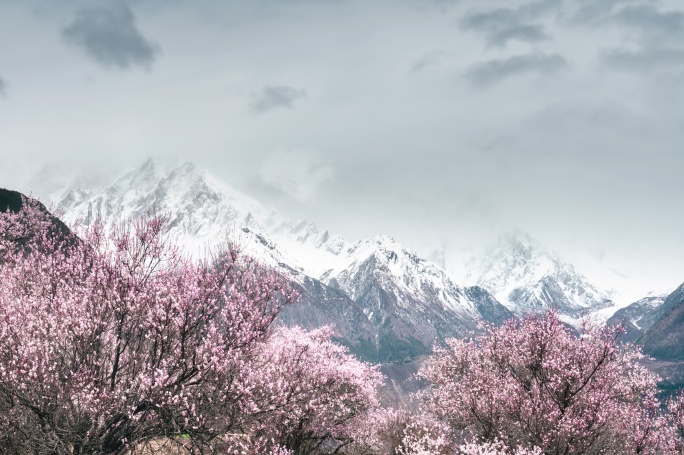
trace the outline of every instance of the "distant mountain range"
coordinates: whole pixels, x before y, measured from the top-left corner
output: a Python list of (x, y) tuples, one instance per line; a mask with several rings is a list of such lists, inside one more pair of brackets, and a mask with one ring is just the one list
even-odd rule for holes
[(620, 337), (623, 342), (633, 342), (643, 345), (644, 353), (659, 360), (666, 361), (684, 362), (684, 284), (668, 295), (647, 297), (619, 310), (607, 321), (608, 325), (622, 324), (626, 332)]
[(123, 176), (105, 188), (88, 191), (72, 187), (57, 206), (68, 226), (92, 223), (98, 217), (108, 225), (120, 219), (135, 218), (152, 212), (168, 216), (172, 235), (193, 254), (202, 254), (209, 247), (227, 239), (240, 242), (250, 254), (287, 273), (302, 292), (302, 301), (282, 314), (282, 322), (310, 327), (333, 324), (339, 340), (364, 358), (377, 361), (407, 360), (429, 352), (434, 344), (447, 337), (462, 336), (475, 330), (479, 321), (499, 323), (513, 315), (554, 308), (567, 323), (575, 324), (580, 317), (617, 310), (608, 292), (601, 290), (572, 266), (520, 231), (503, 236), (480, 257), (468, 260), (468, 272), (476, 286), (462, 286), (441, 268), (385, 235), (355, 242), (321, 231), (310, 221), (295, 221), (243, 194), (189, 163), (170, 163), (148, 160), (139, 168)]

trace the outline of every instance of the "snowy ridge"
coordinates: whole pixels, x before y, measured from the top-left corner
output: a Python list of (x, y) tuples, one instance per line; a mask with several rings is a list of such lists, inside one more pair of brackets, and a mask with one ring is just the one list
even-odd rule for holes
[(623, 316), (627, 319), (624, 321), (643, 331), (647, 330), (652, 326), (654, 321), (649, 320), (649, 316), (657, 311), (664, 303), (668, 296), (666, 295), (662, 295), (660, 296), (652, 296), (643, 298), (636, 302), (621, 310), (614, 315), (618, 317)]
[[(359, 283), (365, 279), (368, 273), (373, 273), (377, 279), (386, 282), (393, 282), (396, 286), (400, 296), (410, 296), (412, 301), (423, 301), (441, 304), (444, 308), (457, 312), (464, 312), (476, 317), (477, 311), (474, 303), (468, 300), (462, 287), (453, 282), (445, 272), (434, 264), (420, 257), (397, 242), (390, 236), (383, 235), (359, 242), (339, 254), (336, 267), (325, 272), (320, 278), (326, 284), (334, 283), (353, 299), (357, 299), (363, 290)], [(399, 298), (398, 303), (405, 306), (409, 303)]]
[(433, 345), (451, 337), (461, 337), (475, 330), (478, 322), (484, 320), (498, 324), (511, 317), (511, 313), (491, 296), (488, 292), (480, 288), (465, 288), (454, 283), (443, 270), (409, 250), (388, 236), (379, 236), (359, 242), (339, 254), (337, 267), (329, 270), (321, 276), (321, 281), (333, 288), (341, 290), (359, 306), (377, 332), (373, 345), (381, 359), (410, 358), (430, 352)]

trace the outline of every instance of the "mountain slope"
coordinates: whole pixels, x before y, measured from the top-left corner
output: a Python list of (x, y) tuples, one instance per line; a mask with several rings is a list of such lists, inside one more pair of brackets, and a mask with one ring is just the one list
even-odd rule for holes
[(320, 279), (332, 287), (342, 290), (360, 306), (378, 332), (377, 346), (379, 359), (386, 360), (409, 358), (430, 352), (434, 343), (449, 337), (461, 337), (474, 330), (479, 320), (500, 323), (512, 315), (485, 290), (477, 287), (464, 288), (454, 283), (443, 270), (386, 236), (378, 236), (358, 243), (344, 252), (338, 268), (327, 271)]
[(640, 341), (643, 345), (644, 353), (653, 357), (659, 360), (675, 360), (680, 361), (684, 360), (684, 284), (683, 284), (668, 296), (658, 311), (656, 316), (657, 320), (653, 324), (645, 333)]
[[(27, 201), (37, 204), (37, 207), (41, 214), (42, 221), (48, 223), (50, 232), (55, 235), (59, 236), (68, 237), (70, 242), (77, 241), (76, 237), (72, 235), (71, 231), (62, 221), (51, 214), (43, 204), (20, 193), (15, 191), (0, 188), (0, 212), (5, 212), (18, 213)], [(17, 239), (17, 243), (25, 245), (29, 238)], [(30, 227), (27, 226), (26, 228), (30, 231)]]
[(665, 301), (667, 296), (650, 296), (639, 300), (615, 312), (605, 323), (609, 326), (615, 326), (620, 324), (625, 328), (625, 333), (620, 336), (620, 340), (624, 342), (636, 342), (648, 330), (657, 322), (659, 310)]

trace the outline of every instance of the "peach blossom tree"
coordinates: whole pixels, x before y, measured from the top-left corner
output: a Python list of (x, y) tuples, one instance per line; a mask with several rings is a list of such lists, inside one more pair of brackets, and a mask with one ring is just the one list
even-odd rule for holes
[(504, 323), (501, 327), (487, 326), (483, 333), (470, 340), (449, 340), (447, 347), (438, 349), (422, 368), (421, 375), (432, 384), (425, 396), (425, 403), (437, 418), (448, 425), (455, 440), (470, 443), (467, 453), (477, 453), (477, 445), (487, 445), (495, 453), (516, 453), (521, 450), (551, 454), (647, 454), (670, 453), (673, 437), (672, 429), (656, 398), (656, 377), (637, 362), (642, 356), (634, 346), (621, 347), (616, 341), (616, 332), (611, 329), (585, 326), (578, 336), (560, 321), (556, 314), (551, 312), (543, 315), (531, 315)]
[(0, 451), (4, 453), (67, 454), (119, 454), (148, 443), (163, 441), (204, 453), (324, 453), (324, 449), (345, 444), (349, 440), (348, 424), (374, 404), (374, 395), (379, 376), (376, 370), (356, 360), (329, 340), (328, 331), (308, 333), (297, 330), (273, 330), (273, 323), (280, 309), (298, 298), (284, 277), (228, 246), (206, 260), (193, 260), (181, 252), (165, 234), (164, 219), (156, 218), (120, 224), (108, 232), (97, 224), (76, 236), (56, 233), (47, 215), (34, 203), (26, 199), (20, 213), (0, 213)]

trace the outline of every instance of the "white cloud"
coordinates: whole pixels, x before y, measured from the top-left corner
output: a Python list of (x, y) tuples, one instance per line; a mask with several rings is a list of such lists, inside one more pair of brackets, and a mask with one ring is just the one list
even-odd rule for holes
[(320, 185), (334, 178), (334, 169), (322, 162), (319, 154), (308, 150), (288, 149), (277, 149), (267, 156), (260, 169), (260, 177), (263, 183), (285, 193), (298, 201), (305, 202), (313, 200)]

